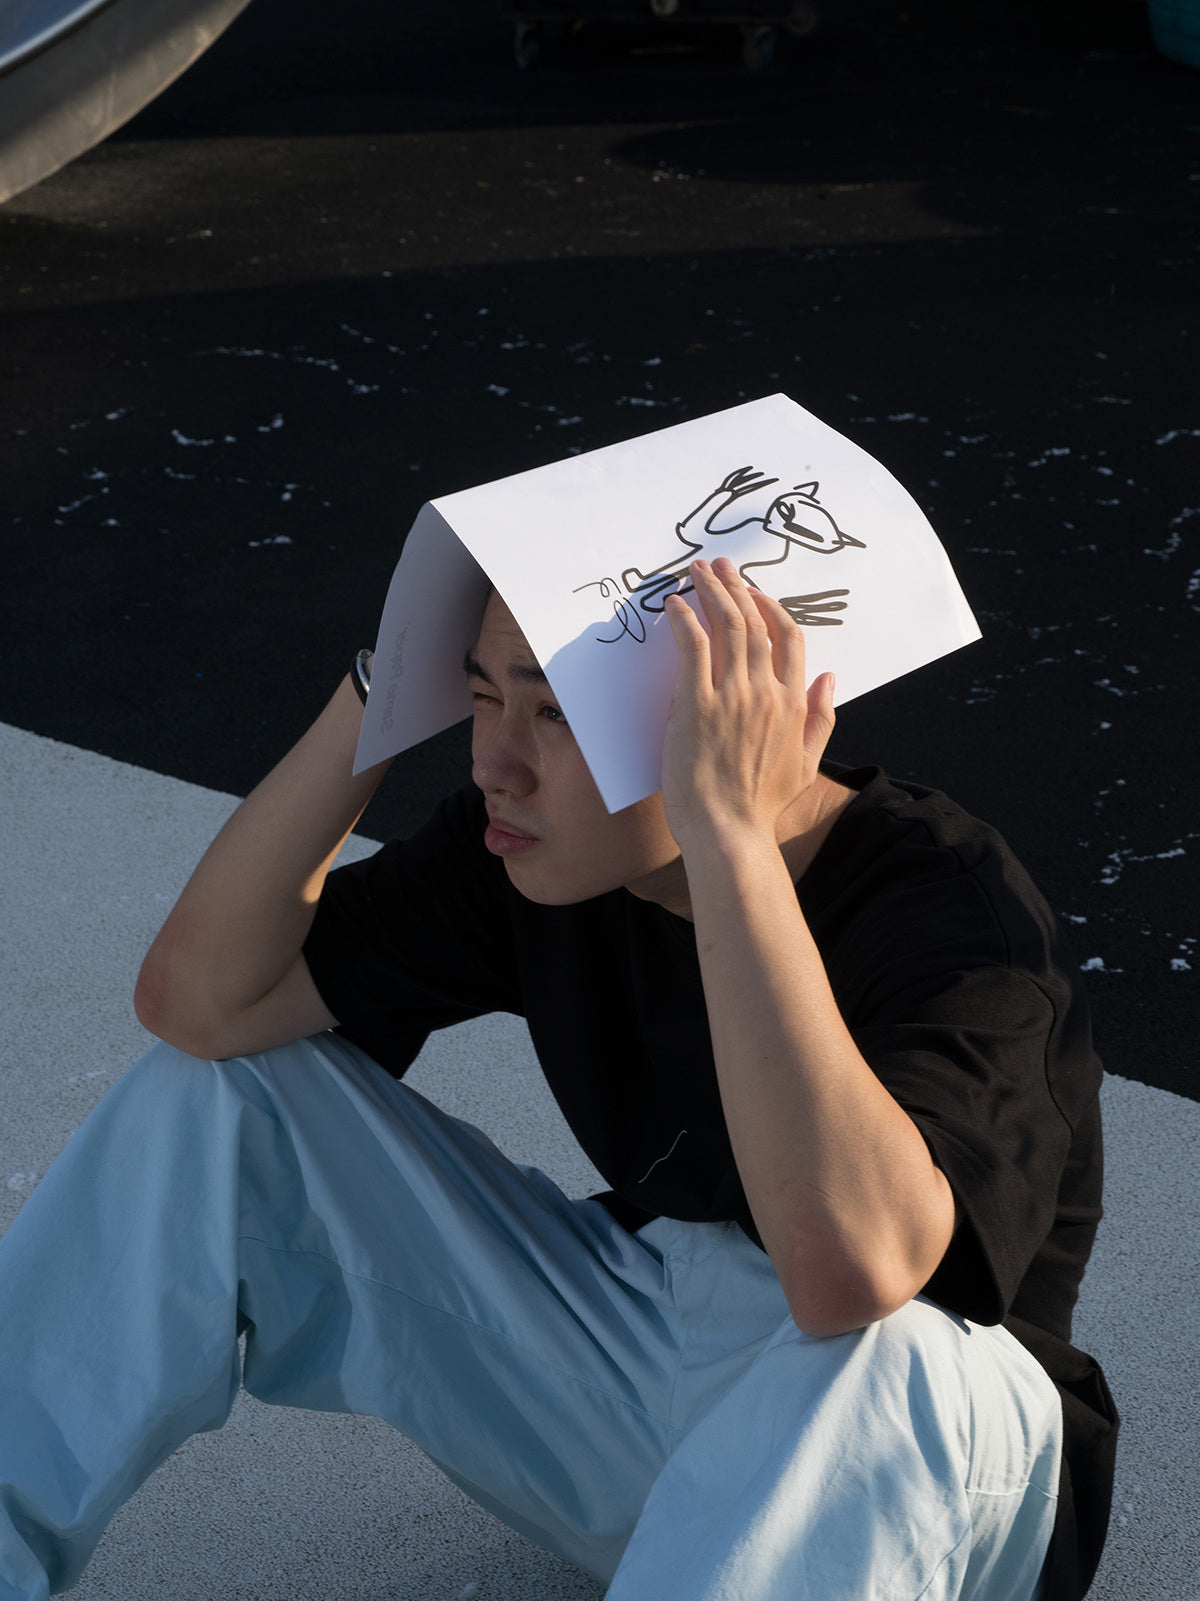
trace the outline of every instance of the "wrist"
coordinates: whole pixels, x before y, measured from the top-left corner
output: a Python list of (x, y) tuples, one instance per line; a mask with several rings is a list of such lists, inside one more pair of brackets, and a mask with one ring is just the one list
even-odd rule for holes
[(718, 819), (709, 817), (689, 823), (673, 833), (688, 871), (701, 867), (725, 865), (729, 867), (773, 860), (780, 854), (777, 830), (758, 821), (733, 818)]

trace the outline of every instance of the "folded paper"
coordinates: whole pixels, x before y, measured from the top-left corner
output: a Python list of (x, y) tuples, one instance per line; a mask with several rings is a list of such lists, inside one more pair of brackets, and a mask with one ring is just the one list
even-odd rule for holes
[(357, 772), (467, 717), (472, 710), (462, 666), (492, 586), (504, 597), (548, 679), (609, 810), (617, 811), (660, 788), (662, 742), (677, 670), (677, 653), (664, 608), (667, 593), (691, 594), (686, 570), (693, 559), (729, 556), (747, 582), (776, 597), (805, 631), (809, 677), (831, 669), (837, 676), (837, 702), (843, 703), (979, 638), (979, 630), (936, 534), (911, 496), (878, 461), (784, 395), (776, 395), (431, 501), (422, 507), (408, 535), (385, 602), (355, 767)]

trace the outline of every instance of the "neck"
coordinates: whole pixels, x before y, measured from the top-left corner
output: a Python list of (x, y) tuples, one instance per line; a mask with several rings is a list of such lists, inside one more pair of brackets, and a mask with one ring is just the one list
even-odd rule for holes
[(835, 823), (854, 797), (856, 791), (820, 773), (809, 791), (781, 818), (778, 832), (781, 851), (793, 882), (798, 882), (814, 860)]

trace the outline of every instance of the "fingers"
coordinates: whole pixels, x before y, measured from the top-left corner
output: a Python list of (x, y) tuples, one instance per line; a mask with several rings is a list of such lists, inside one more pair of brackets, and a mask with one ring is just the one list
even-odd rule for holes
[(663, 795), (672, 827), (716, 822), (755, 829), (777, 828), (780, 816), (816, 781), (820, 758), (833, 726), (832, 674), (822, 674), (806, 688), (803, 631), (775, 600), (744, 583), (731, 560), (722, 559), (692, 563), (688, 575), (697, 600), (696, 610), (676, 593), (664, 603), (679, 655), (679, 669), (664, 748)]
[(815, 764), (821, 757), (835, 726), (836, 718), (834, 707), (835, 675), (830, 671), (817, 676), (807, 693), (807, 713), (805, 723), (805, 739), (806, 755)]
[(666, 610), (694, 696), (702, 696), (743, 673), (752, 685), (757, 680), (765, 687), (766, 674), (781, 686), (805, 720), (805, 746), (819, 756), (835, 725), (833, 673), (820, 674), (809, 687), (806, 682), (805, 632), (778, 602), (761, 590), (746, 585), (730, 558), (721, 557), (711, 564), (703, 560), (693, 563), (688, 573), (703, 612), (708, 631), (680, 595), (667, 596)]
[(772, 656), (772, 670), (781, 682), (803, 693), (806, 682), (806, 643), (803, 631), (777, 600), (756, 589), (749, 592), (768, 633)]
[(727, 672), (746, 673), (752, 681), (771, 673), (771, 640), (767, 626), (752, 598), (752, 592), (745, 584), (729, 558), (718, 558), (717, 562), (694, 580), (710, 626), (713, 648), (714, 681)]
[(709, 637), (696, 614), (680, 595), (672, 593), (665, 596), (664, 607), (679, 655), (679, 663), (676, 687), (677, 697), (682, 692), (692, 704), (703, 703), (712, 692), (713, 683)]
[(763, 592), (745, 585), (732, 560), (723, 556), (712, 563), (696, 561), (688, 572), (708, 625), (714, 683), (731, 671), (744, 671), (753, 679), (769, 675), (803, 695), (804, 688), (805, 654), (803, 633), (779, 604)]
[(671, 592), (664, 596), (664, 608), (677, 645), (684, 656), (691, 658), (702, 657), (707, 661), (708, 651), (708, 637), (703, 626), (691, 608), (679, 593)]

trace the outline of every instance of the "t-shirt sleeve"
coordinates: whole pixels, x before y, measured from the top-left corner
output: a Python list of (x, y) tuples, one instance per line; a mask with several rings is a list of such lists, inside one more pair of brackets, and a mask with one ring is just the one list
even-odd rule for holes
[(513, 961), (503, 869), (482, 847), (483, 825), (469, 791), (444, 801), (424, 828), (409, 840), (388, 842), (372, 857), (334, 869), (327, 880), (303, 951), (315, 984), (342, 1031), (396, 1076), (402, 1076), (432, 1030), (493, 1011), (522, 1010)]
[(920, 1130), (952, 1188), (960, 1209), (960, 1222), (948, 1252), (925, 1290), (933, 1299), (975, 1322), (997, 1323), (1005, 1316), (1031, 1263), (1054, 1226), (1059, 1182), (1072, 1140), (1072, 1127), (1054, 1092), (1047, 1063), (1057, 1020), (1054, 1002), (1032, 978), (1009, 968), (987, 966), (950, 973), (918, 997), (909, 996), (903, 1019), (879, 1019), (851, 1031), (866, 1060)]

